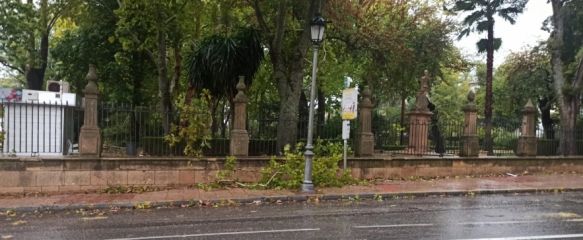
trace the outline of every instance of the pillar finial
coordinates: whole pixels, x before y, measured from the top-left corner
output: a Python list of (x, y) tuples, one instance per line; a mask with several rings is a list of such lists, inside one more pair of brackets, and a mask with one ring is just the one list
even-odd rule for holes
[(83, 92), (86, 94), (99, 94), (97, 83), (98, 77), (96, 72), (96, 68), (94, 64), (89, 64), (89, 67), (88, 72), (86, 76), (86, 79), (88, 82)]
[(475, 92), (474, 94), (473, 90), (470, 90), (467, 96), (467, 98), (468, 102), (473, 103), (475, 99)]
[(237, 92), (237, 93), (234, 99), (235, 102), (247, 102), (247, 97), (245, 93), (246, 87), (244, 80), (244, 76), (239, 76), (239, 80), (236, 86)]

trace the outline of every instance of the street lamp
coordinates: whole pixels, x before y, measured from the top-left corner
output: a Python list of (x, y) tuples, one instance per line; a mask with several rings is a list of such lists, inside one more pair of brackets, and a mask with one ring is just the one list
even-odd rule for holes
[(311, 87), (310, 98), (307, 141), (305, 154), (305, 167), (304, 178), (302, 186), (302, 192), (307, 193), (314, 192), (314, 188), (312, 180), (312, 163), (314, 155), (313, 151), (313, 130), (314, 108), (314, 102), (316, 87), (316, 80), (318, 52), (319, 47), (323, 40), (324, 33), (326, 22), (324, 18), (320, 14), (316, 14), (311, 23), (311, 38), (313, 45), (313, 63)]

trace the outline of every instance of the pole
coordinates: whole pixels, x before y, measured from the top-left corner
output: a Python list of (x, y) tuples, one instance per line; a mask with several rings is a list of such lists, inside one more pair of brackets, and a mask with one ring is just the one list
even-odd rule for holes
[(343, 160), (343, 170), (346, 170), (347, 168), (347, 140), (349, 139), (350, 131), (350, 121), (348, 120), (343, 120), (342, 125), (342, 138), (344, 143)]
[[(343, 150), (343, 171), (346, 171), (347, 167), (347, 141), (349, 137), (350, 133), (350, 121), (348, 120), (343, 120), (343, 132), (342, 136), (344, 141), (342, 142), (344, 143)], [(345, 76), (344, 87), (347, 88), (350, 86), (350, 82), (347, 76), (346, 78)]]
[(312, 78), (311, 85), (310, 100), (308, 126), (308, 132), (306, 148), (305, 154), (305, 167), (304, 178), (301, 191), (305, 193), (310, 193), (314, 192), (314, 188), (312, 180), (312, 163), (314, 155), (313, 151), (313, 130), (314, 106), (314, 102), (316, 87), (316, 82), (318, 47), (317, 45), (314, 45), (313, 50), (313, 61)]
[(347, 139), (344, 139), (344, 150), (343, 165), (343, 170), (346, 171), (347, 167)]

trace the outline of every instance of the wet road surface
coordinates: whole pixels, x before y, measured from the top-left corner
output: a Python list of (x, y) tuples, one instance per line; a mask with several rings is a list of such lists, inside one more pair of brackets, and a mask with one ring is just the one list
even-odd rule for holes
[(583, 193), (520, 194), (449, 197), (439, 196), (415, 198), (384, 199), (380, 201), (361, 201), (357, 200), (338, 202), (269, 204), (231, 206), (124, 210), (116, 209), (26, 213), (20, 212), (4, 212), (0, 217), (0, 239), (117, 239), (121, 240), (156, 239), (308, 239), (482, 239), (486, 238), (501, 239), (583, 239)]

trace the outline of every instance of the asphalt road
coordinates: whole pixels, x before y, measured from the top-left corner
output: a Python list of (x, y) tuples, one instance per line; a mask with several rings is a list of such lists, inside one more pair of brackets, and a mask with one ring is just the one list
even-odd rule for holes
[(428, 197), (409, 199), (385, 199), (381, 201), (357, 201), (306, 203), (270, 204), (234, 206), (123, 210), (119, 209), (51, 212), (2, 213), (0, 217), (0, 239), (117, 239), (121, 240), (156, 239), (276, 239), (280, 240), (315, 239), (481, 239), (485, 238), (504, 239), (583, 239), (583, 193), (562, 193), (558, 194), (527, 194), (491, 195), (456, 197)]

